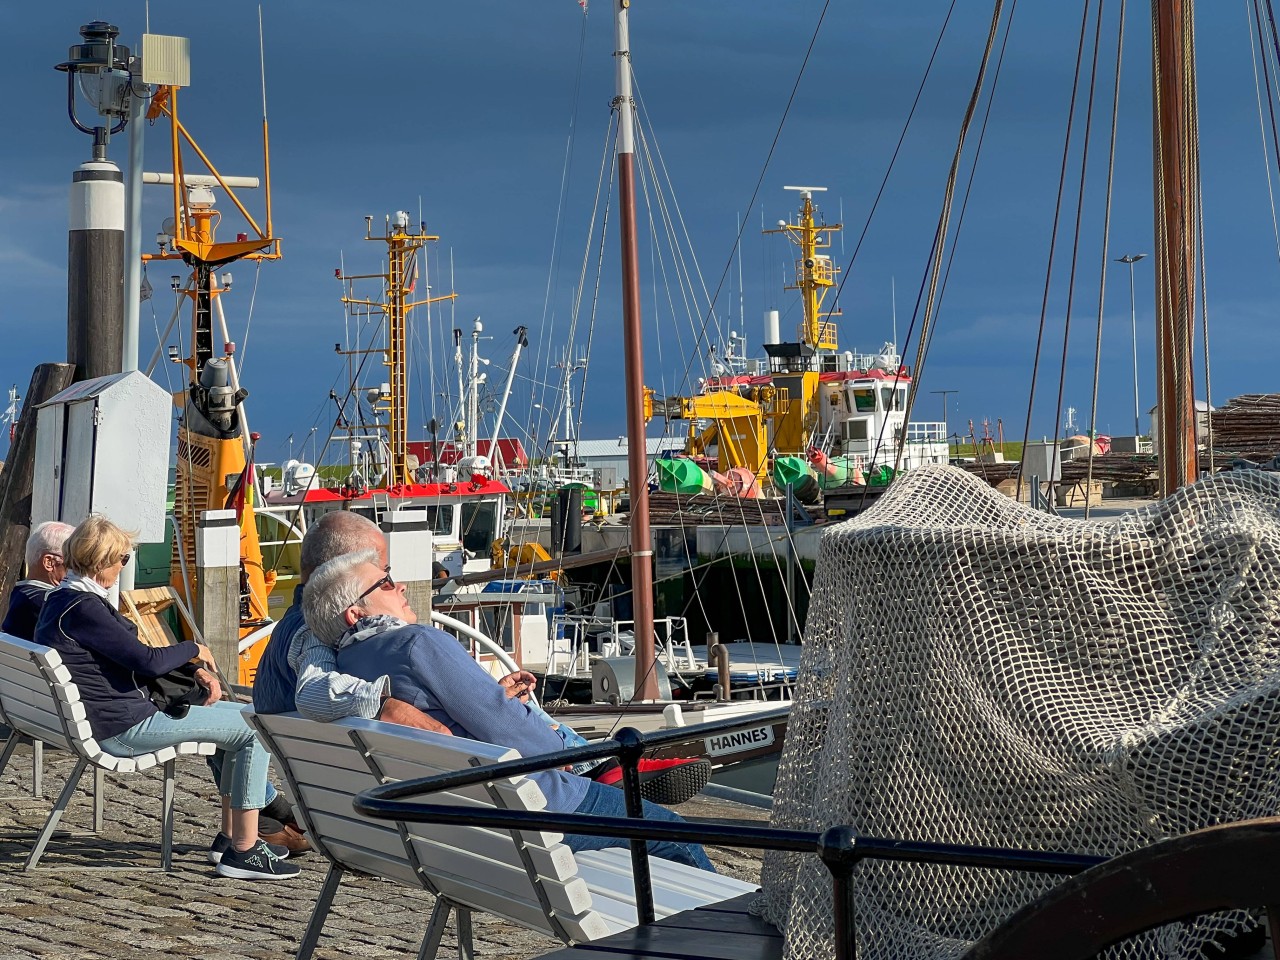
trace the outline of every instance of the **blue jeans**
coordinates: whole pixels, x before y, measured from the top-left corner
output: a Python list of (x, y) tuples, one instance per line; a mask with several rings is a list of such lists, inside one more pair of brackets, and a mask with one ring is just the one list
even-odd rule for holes
[(267, 774), (270, 757), (246, 722), (238, 706), (225, 700), (209, 706), (191, 706), (186, 717), (177, 720), (159, 712), (116, 736), (101, 741), (100, 745), (105, 752), (114, 756), (130, 757), (187, 741), (213, 742), (218, 746), (222, 769), (220, 794), (230, 797), (232, 808), (239, 810), (257, 810), (266, 805)]
[[(526, 704), (532, 716), (548, 724), (560, 737), (567, 749), (587, 745), (588, 741), (567, 725), (550, 716), (539, 706), (531, 702)], [(604, 758), (574, 764), (570, 769), (575, 775), (584, 775), (589, 771), (607, 762)]]
[[(213, 775), (214, 784), (221, 785), (222, 779), (223, 761), (225, 754), (219, 752), (206, 758), (207, 764)], [(278, 792), (269, 779), (266, 785), (264, 806), (271, 804)]]
[[(587, 815), (623, 818), (627, 817), (624, 792), (619, 788), (607, 786), (591, 781), (586, 796), (574, 812)], [(701, 845), (679, 843), (668, 841), (648, 841), (647, 846), (650, 855), (716, 873), (715, 869), (707, 857)], [(573, 851), (597, 850), (625, 846), (627, 842), (619, 838), (566, 834), (563, 842)], [(642, 803), (644, 819), (683, 822), (683, 818), (662, 806), (646, 800)]]

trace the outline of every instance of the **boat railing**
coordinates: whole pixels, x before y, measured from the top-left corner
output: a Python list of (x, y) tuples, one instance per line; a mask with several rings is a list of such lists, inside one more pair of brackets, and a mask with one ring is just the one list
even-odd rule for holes
[(906, 425), (906, 443), (945, 443), (947, 439), (947, 425), (943, 422), (911, 422)]
[[(563, 674), (570, 676), (586, 670), (589, 660), (589, 639), (591, 634), (607, 630), (607, 637), (601, 642), (601, 655), (605, 657), (621, 657), (634, 655), (634, 620), (617, 620), (609, 617), (567, 613), (554, 615), (552, 621), (553, 648), (547, 671), (558, 670), (561, 663), (565, 664)], [(698, 669), (699, 663), (693, 653), (686, 617), (665, 617), (654, 620), (656, 655), (669, 672)], [(556, 648), (555, 640), (568, 640), (568, 646)]]
[[(630, 848), (639, 925), (654, 924), (655, 916), (647, 842), (655, 840), (814, 854), (820, 858), (832, 876), (835, 960), (854, 960), (854, 881), (857, 868), (865, 860), (885, 860), (1073, 876), (1102, 862), (1105, 858), (1073, 854), (991, 848), (858, 836), (850, 826), (834, 826), (823, 831), (780, 829), (756, 821), (676, 822), (643, 819), (638, 762), (653, 749), (695, 741), (784, 718), (790, 713), (789, 707), (644, 734), (630, 728), (621, 729), (614, 738), (550, 754), (502, 762), (490, 766), (379, 785), (356, 796), (353, 808), (363, 816), (402, 823), (426, 823), (520, 831), (549, 831), (626, 839)], [(604, 758), (620, 760), (627, 817), (599, 817), (582, 814), (456, 806), (422, 801), (433, 794)]]

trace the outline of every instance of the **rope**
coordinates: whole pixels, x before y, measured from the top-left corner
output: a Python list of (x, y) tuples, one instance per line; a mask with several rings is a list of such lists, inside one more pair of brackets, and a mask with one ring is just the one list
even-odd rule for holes
[[(1127, 0), (1120, 0), (1119, 21), (1117, 31), (1113, 97), (1107, 176), (1107, 184), (1100, 267), (1098, 308), (1090, 421), (1096, 433), (1098, 399), (1106, 277), (1109, 264), (1109, 235), (1112, 206), (1112, 197), (1117, 135), (1122, 60), (1126, 6)], [(1085, 493), (1085, 520), (1090, 518), (1095, 445), (1091, 442), (1089, 448)], [(1101, 25), (1102, 3), (1099, 7), (1099, 29)]]
[(1030, 441), (1031, 424), (1039, 373), (1039, 367), (1045, 332), (1049, 299), (1069, 158), (1084, 49), (1087, 33), (1088, 9), (1090, 0), (1086, 0), (1082, 18), (1072, 90), (1070, 100), (1050, 241), (1032, 370), (1023, 440), (1024, 455), (1019, 462), (1016, 485), (1016, 490), (1020, 496), (1026, 463), (1025, 450)]
[(1260, 22), (1255, 44), (1255, 23), (1258, 17), (1257, 0), (1253, 0), (1254, 18), (1249, 17), (1250, 0), (1245, 0), (1246, 21), (1250, 39), (1250, 49), (1255, 88), (1255, 99), (1258, 118), (1260, 139), (1264, 156), (1264, 163), (1273, 231), (1276, 247), (1277, 260), (1280, 261), (1280, 222), (1278, 224), (1272, 170), (1272, 153), (1267, 141), (1267, 128), (1262, 111), (1262, 93), (1259, 79), (1258, 60), (1259, 50), (1262, 55), (1268, 90), (1267, 103), (1271, 121), (1270, 127), (1275, 158), (1280, 165), (1280, 141), (1277, 137), (1274, 104), (1270, 91), (1269, 65), (1270, 59), (1262, 37)]
[[(797, 95), (830, 5), (832, 0), (825, 0), (820, 12), (804, 56), (776, 129), (751, 196), (744, 213), (739, 231), (711, 298), (711, 304), (717, 302), (721, 291), (732, 268), (735, 252), (741, 240), (747, 214), (752, 210), (759, 195), (764, 179), (780, 140), (782, 132)], [(711, 320), (710, 310), (703, 322), (693, 354), (682, 376), (683, 382), (687, 383), (694, 356), (699, 355), (698, 348)]]
[[(920, 349), (926, 346), (936, 307), (936, 294), (941, 275), (942, 257), (965, 140), (979, 102), (1002, 16), (1004, 0), (995, 0), (991, 21), (978, 72), (964, 116), (946, 183), (943, 206), (935, 236), (932, 262), (929, 268), (929, 290), (922, 321), (914, 380), (908, 394), (903, 416), (904, 430), (898, 447), (894, 470), (896, 477), (906, 446), (905, 424), (909, 423), (918, 385), (924, 374), (927, 351)], [(901, 373), (895, 375), (893, 388), (896, 392)], [(908, 330), (908, 343), (912, 333)]]
[[(1071, 257), (1063, 332), (1063, 340), (1055, 419), (1055, 430), (1052, 450), (1057, 451), (1061, 428), (1070, 332), (1083, 216), (1083, 208), (1092, 130), (1092, 114), (1097, 82), (1097, 72), (1101, 30), (1101, 21), (1105, 0), (1099, 0), (1094, 34), (1089, 84), (1084, 123), (1084, 137), (1081, 158)], [(1090, 433), (1094, 432), (1096, 424), (1090, 424)], [(1049, 490), (1053, 490), (1052, 475)]]

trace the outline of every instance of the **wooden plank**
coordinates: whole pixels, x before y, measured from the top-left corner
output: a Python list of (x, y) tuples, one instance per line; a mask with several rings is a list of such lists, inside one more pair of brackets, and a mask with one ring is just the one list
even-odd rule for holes
[(167, 622), (164, 612), (174, 604), (175, 598), (168, 587), (153, 587), (121, 592), (122, 614), (137, 626), (139, 640), (148, 646), (162, 648), (176, 644), (177, 640)]
[[(650, 926), (633, 928), (602, 939), (559, 950), (543, 955), (539, 960), (781, 960), (784, 940), (781, 936), (759, 935), (756, 925), (746, 922), (757, 918), (740, 917), (738, 923), (696, 928), (682, 925), (687, 914), (682, 914)], [(725, 917), (740, 915), (720, 914)]]
[(700, 908), (695, 912), (718, 913), (727, 913), (750, 916), (750, 906), (758, 897), (760, 893), (756, 892), (741, 895), (732, 899), (706, 905)]

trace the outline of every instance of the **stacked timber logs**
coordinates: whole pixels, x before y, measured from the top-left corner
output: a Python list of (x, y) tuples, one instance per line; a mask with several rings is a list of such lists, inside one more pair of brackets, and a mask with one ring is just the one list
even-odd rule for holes
[(1210, 414), (1212, 430), (1215, 464), (1226, 465), (1237, 458), (1260, 462), (1270, 461), (1280, 453), (1280, 394), (1251, 394), (1233, 398)]
[[(700, 525), (785, 525), (784, 501), (772, 499), (746, 499), (706, 494), (694, 495), (656, 491), (649, 493), (649, 511), (651, 525), (689, 526)], [(817, 507), (805, 508), (815, 520), (822, 515)]]

